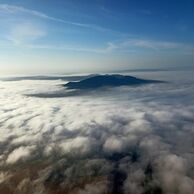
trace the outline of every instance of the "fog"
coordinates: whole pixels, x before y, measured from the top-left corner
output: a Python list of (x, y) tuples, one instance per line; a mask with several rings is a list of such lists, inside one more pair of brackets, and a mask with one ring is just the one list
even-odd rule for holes
[(194, 89), (194, 83), (193, 72), (134, 72), (130, 74), (143, 78), (162, 80), (168, 82), (157, 84), (150, 84), (134, 87), (121, 87), (102, 89), (84, 93), (76, 92), (71, 95), (66, 95), (66, 89), (62, 86), (69, 81), (61, 78), (32, 79), (0, 80), (0, 192), (15, 193), (31, 193), (38, 194), (55, 193), (102, 194), (106, 193), (133, 194), (194, 194), (194, 188)]

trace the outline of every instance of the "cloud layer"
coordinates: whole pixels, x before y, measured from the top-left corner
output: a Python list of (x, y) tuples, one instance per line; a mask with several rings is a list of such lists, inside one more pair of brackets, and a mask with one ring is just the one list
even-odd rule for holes
[(110, 193), (141, 194), (145, 193), (184, 194), (192, 194), (194, 190), (193, 162), (194, 158), (193, 146), (194, 136), (194, 79), (184, 75), (184, 79), (180, 76), (176, 79), (172, 80), (173, 75), (169, 77), (163, 76), (167, 80), (171, 80), (169, 83), (143, 86), (139, 87), (121, 87), (80, 96), (57, 98), (38, 98), (25, 95), (28, 94), (64, 92), (61, 85), (65, 81), (55, 80), (28, 80), (0, 82), (0, 130), (0, 189), (14, 193), (48, 193), (59, 192), (84, 194), (89, 193)]

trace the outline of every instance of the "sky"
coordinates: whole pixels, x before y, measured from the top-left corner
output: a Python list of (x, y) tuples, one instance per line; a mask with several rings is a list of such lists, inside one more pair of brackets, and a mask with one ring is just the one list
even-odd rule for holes
[(132, 69), (194, 69), (194, 51), (194, 2), (191, 0), (165, 0), (161, 1), (149, 0), (121, 0), (117, 1), (109, 0), (59, 0), (55, 1), (49, 0), (0, 0), (0, 74), (26, 74), (67, 73), (102, 72)]

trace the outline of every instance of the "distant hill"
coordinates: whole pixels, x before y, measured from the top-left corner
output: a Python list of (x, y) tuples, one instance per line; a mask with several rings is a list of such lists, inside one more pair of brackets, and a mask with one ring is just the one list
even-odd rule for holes
[(104, 75), (96, 75), (92, 77), (87, 78), (80, 81), (74, 82), (69, 82), (63, 86), (67, 87), (69, 89), (94, 89), (102, 87), (111, 87), (124, 86), (128, 86), (144, 84), (155, 83), (162, 83), (162, 81), (152, 80), (147, 80), (141, 79), (131, 76), (126, 76), (118, 74), (115, 74), (111, 75), (108, 74)]

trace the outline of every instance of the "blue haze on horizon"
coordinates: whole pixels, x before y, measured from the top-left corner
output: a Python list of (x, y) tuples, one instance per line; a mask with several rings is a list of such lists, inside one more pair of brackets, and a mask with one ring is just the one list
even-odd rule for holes
[(109, 71), (129, 69), (194, 69), (194, 2), (191, 0), (172, 0), (168, 1), (142, 0), (122, 0), (118, 1), (106, 0), (58, 0), (58, 1), (46, 0), (40, 1), (36, 0), (0, 0), (0, 70), (1, 74), (34, 73), (59, 73), (74, 72), (78, 73), (87, 72)]

